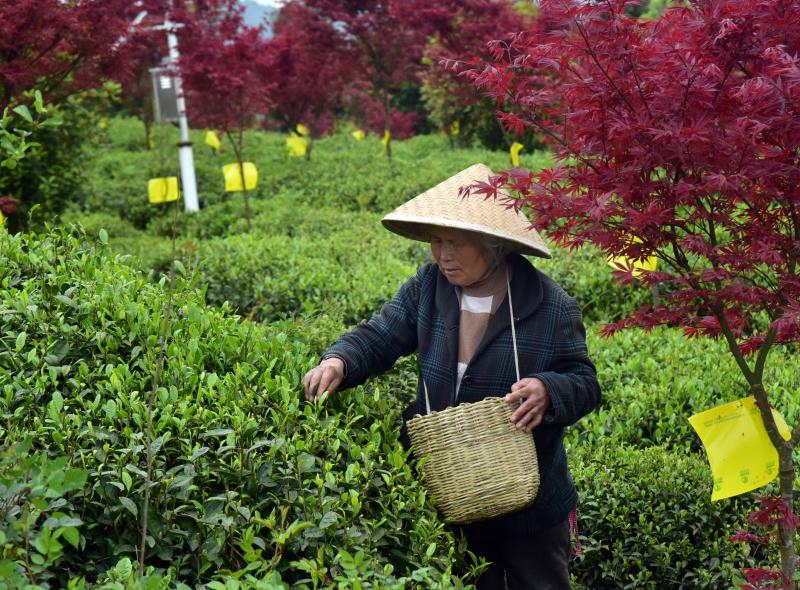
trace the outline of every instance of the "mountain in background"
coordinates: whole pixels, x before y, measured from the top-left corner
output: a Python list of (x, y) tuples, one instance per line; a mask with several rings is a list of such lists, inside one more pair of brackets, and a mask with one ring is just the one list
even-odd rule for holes
[[(265, 19), (272, 22), (277, 15), (279, 8), (271, 6), (265, 6), (253, 0), (240, 0), (245, 9), (244, 14), (244, 21), (246, 25), (254, 27), (264, 23)], [(271, 27), (267, 24), (267, 36), (271, 36)]]

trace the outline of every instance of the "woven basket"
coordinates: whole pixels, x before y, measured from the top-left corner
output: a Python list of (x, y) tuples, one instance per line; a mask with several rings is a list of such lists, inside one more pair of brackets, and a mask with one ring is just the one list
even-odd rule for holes
[(479, 402), (462, 404), (442, 411), (412, 418), (406, 423), (416, 460), (428, 457), (428, 461), (423, 464), (423, 482), (446, 521), (455, 524), (466, 524), (519, 510), (533, 503), (539, 487), (539, 472), (535, 444), (531, 434), (510, 423), (511, 405), (499, 397), (489, 397)]

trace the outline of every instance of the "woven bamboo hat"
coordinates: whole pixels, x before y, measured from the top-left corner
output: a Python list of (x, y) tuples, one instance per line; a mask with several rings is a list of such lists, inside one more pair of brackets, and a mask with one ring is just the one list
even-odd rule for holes
[(538, 232), (532, 228), (524, 215), (504, 206), (500, 200), (483, 198), (480, 194), (463, 199), (459, 195), (460, 188), (478, 182), (484, 182), (495, 173), (484, 164), (475, 164), (451, 177), (400, 206), (381, 220), (384, 226), (391, 231), (405, 237), (426, 242), (430, 241), (430, 232), (433, 227), (455, 228), (487, 235), (501, 240), (511, 251), (547, 258), (552, 256)]

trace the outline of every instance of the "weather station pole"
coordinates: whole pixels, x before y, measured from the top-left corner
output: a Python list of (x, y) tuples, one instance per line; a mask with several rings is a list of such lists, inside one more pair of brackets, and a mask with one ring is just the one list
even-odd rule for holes
[(167, 16), (163, 25), (167, 35), (169, 54), (169, 61), (172, 68), (172, 73), (176, 96), (179, 130), (180, 134), (178, 146), (185, 211), (190, 212), (199, 212), (199, 205), (193, 155), (192, 143), (189, 138), (189, 127), (186, 112), (186, 105), (182, 87), (182, 80), (178, 69), (180, 57), (176, 30), (180, 25), (176, 23), (172, 23)]

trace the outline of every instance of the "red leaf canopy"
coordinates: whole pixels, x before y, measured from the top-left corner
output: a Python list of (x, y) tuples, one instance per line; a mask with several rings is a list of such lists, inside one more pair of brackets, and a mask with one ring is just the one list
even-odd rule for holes
[[(648, 307), (607, 328), (608, 333), (627, 326), (681, 325), (690, 334), (723, 335), (749, 353), (766, 342), (800, 340), (800, 160), (800, 4), (768, 0), (762, 2), (698, 1), (671, 9), (656, 21), (641, 21), (624, 15), (625, 1), (591, 3), (543, 0), (540, 8), (545, 27), (494, 44), (492, 60), (466, 72), (477, 86), (505, 107), (504, 123), (513, 130), (532, 128), (551, 141), (562, 164), (542, 173), (503, 173), (496, 184), (508, 184), (533, 210), (535, 225), (569, 248), (592, 242), (607, 253), (641, 260), (655, 254), (661, 261), (660, 270), (642, 275), (644, 284), (661, 286), (663, 305), (655, 309)], [(620, 279), (632, 280), (631, 272), (620, 272)]]

